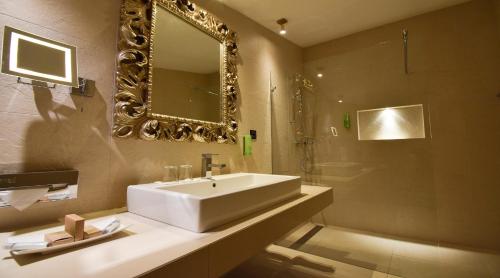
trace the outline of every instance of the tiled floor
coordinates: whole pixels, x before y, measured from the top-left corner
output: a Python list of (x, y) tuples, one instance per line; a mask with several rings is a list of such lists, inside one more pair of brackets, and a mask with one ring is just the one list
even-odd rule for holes
[(380, 272), (355, 266), (302, 252), (296, 250), (275, 245), (270, 245), (265, 251), (244, 263), (224, 276), (224, 278), (324, 278), (349, 278), (353, 277), (366, 278), (387, 278), (387, 274)]
[[(362, 277), (393, 278), (397, 277), (414, 278), (483, 278), (500, 278), (500, 253), (491, 252), (461, 248), (454, 246), (448, 246), (391, 238), (365, 232), (330, 226), (326, 227), (321, 227), (310, 224), (306, 224), (277, 243), (278, 247), (273, 245), (265, 252), (242, 265), (230, 273), (228, 277)], [(303, 265), (296, 265), (297, 259), (286, 259), (293, 256), (311, 261), (336, 267), (336, 272), (325, 271), (313, 264)], [(276, 256), (273, 251), (283, 255)]]

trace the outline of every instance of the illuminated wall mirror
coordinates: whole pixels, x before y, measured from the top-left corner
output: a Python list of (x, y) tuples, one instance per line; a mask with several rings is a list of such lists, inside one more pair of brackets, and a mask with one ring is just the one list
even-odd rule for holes
[(70, 86), (78, 89), (79, 83), (77, 71), (76, 47), (38, 36), (7, 26), (5, 25), (3, 42), (2, 65), (1, 72), (7, 74), (39, 81)]
[(399, 106), (357, 111), (358, 135), (358, 140), (386, 140), (409, 139), (425, 138), (425, 131), (423, 107), (422, 103), (417, 105)]

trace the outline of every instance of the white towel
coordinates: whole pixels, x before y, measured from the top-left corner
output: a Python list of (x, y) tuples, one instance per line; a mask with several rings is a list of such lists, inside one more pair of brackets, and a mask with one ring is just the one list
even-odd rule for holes
[(68, 199), (70, 197), (70, 193), (68, 189), (63, 189), (65, 190), (61, 190), (49, 193), (46, 195), (47, 199), (51, 201)]
[(6, 241), (5, 247), (13, 251), (17, 251), (24, 250), (44, 248), (47, 247), (48, 243), (44, 240), (44, 234), (40, 234), (38, 233), (36, 234), (26, 235), (22, 235), (10, 237), (7, 238), (7, 243)]
[[(44, 233), (34, 233), (36, 234), (23, 235), (8, 237), (5, 246), (8, 249), (15, 251), (27, 250), (44, 248), (48, 246), (48, 244), (44, 238)], [(103, 234), (111, 233), (120, 227), (120, 220), (115, 217), (110, 217), (101, 220), (93, 221), (89, 221), (91, 225), (92, 225), (103, 232)]]
[(120, 226), (120, 220), (115, 217), (111, 217), (102, 220), (94, 221), (90, 223), (92, 225), (103, 232), (104, 234), (113, 232), (115, 230)]

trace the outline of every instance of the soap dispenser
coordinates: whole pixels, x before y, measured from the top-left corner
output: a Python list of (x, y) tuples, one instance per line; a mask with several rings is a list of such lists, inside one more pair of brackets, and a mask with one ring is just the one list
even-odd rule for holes
[(248, 156), (252, 155), (252, 136), (250, 135), (244, 135), (243, 138), (243, 154), (244, 156)]
[(345, 112), (344, 115), (343, 124), (346, 129), (349, 129), (351, 125), (349, 112)]

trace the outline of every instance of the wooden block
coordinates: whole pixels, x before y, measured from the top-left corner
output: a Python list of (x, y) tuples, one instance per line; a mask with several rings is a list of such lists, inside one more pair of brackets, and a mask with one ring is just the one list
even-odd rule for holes
[(72, 236), (68, 233), (64, 231), (59, 231), (61, 232), (57, 232), (46, 234), (45, 234), (44, 238), (47, 243), (48, 241), (48, 246), (55, 246), (59, 245), (73, 242), (74, 240), (73, 236)]
[(103, 234), (102, 231), (91, 225), (85, 225), (84, 232), (84, 239), (92, 238), (98, 236), (99, 236)]
[(74, 241), (84, 240), (84, 223), (85, 219), (75, 214), (70, 214), (65, 216), (65, 231), (74, 237)]

